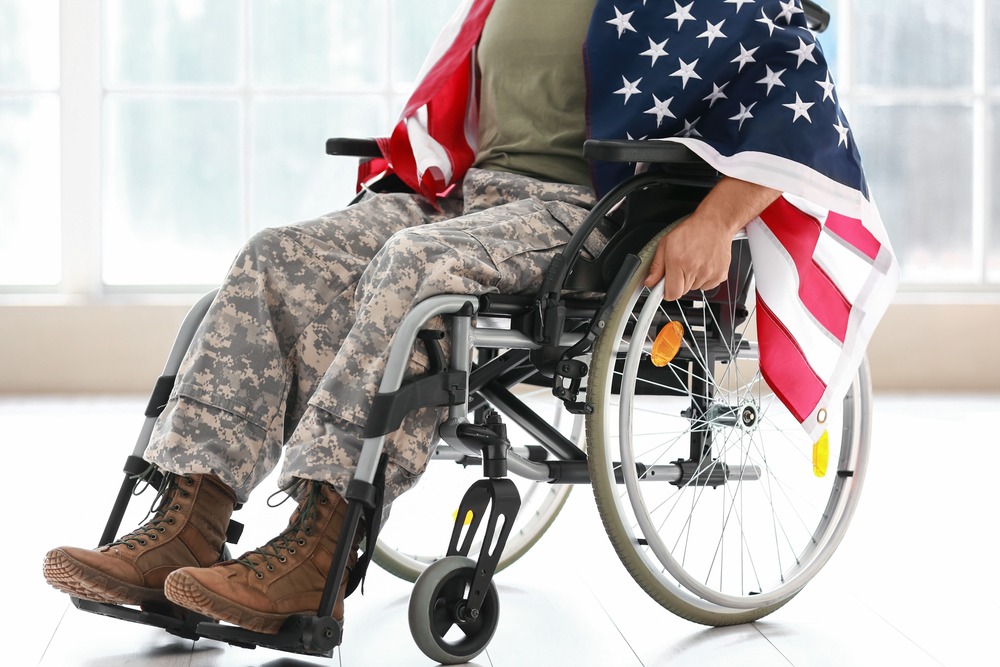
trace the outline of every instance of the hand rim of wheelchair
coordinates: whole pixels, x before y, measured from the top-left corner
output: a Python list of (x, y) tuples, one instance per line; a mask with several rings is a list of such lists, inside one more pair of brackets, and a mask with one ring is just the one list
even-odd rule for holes
[[(624, 436), (615, 447), (611, 443), (610, 428), (630, 429), (630, 398), (618, 407), (618, 424), (613, 424), (615, 409), (609, 409), (615, 360), (619, 359), (620, 343), (640, 295), (647, 297), (635, 328), (639, 332), (644, 317), (647, 324), (660, 306), (662, 285), (649, 292), (642, 284), (658, 236), (648, 243), (641, 255), (644, 261), (625, 293), (629, 296), (617, 306), (596, 346), (591, 367), (590, 401), (596, 409), (588, 421), (588, 446), (595, 497), (605, 526), (619, 556), (633, 577), (647, 593), (673, 612), (692, 621), (713, 625), (723, 625), (747, 622), (770, 613), (791, 599), (825, 564), (843, 537), (859, 498), (868, 454), (870, 399), (867, 365), (863, 364), (845, 401), (844, 429), (849, 431), (837, 462), (837, 471), (851, 471), (851, 475), (835, 475), (824, 512), (832, 512), (832, 517), (817, 524), (815, 547), (803, 549), (796, 565), (780, 573), (781, 584), (770, 590), (737, 595), (723, 593), (694, 578), (683, 564), (669, 552), (653, 525), (640, 488), (639, 479), (632, 448)], [(643, 346), (630, 346), (625, 362), (626, 376), (622, 383), (622, 391), (634, 388), (637, 361), (642, 354)], [(616, 455), (621, 457), (624, 485), (616, 483), (613, 467)], [(636, 528), (630, 527), (628, 511), (635, 512)]]

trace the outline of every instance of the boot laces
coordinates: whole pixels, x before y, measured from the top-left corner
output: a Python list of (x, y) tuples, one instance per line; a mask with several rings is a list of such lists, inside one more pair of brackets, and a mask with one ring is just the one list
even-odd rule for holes
[[(105, 546), (125, 545), (128, 549), (135, 549), (134, 542), (142, 546), (146, 545), (147, 540), (156, 540), (166, 529), (162, 524), (172, 525), (176, 520), (169, 513), (180, 510), (180, 505), (174, 501), (177, 495), (185, 497), (190, 493), (179, 487), (182, 479), (189, 485), (194, 483), (190, 477), (181, 476), (168, 472), (163, 472), (163, 479), (156, 494), (151, 503), (150, 508), (140, 527)], [(145, 471), (134, 476), (133, 495), (139, 495), (149, 487), (153, 476), (159, 469), (151, 464)]]
[(305, 537), (313, 534), (314, 521), (320, 504), (328, 502), (322, 491), (322, 483), (297, 478), (291, 485), (272, 494), (271, 498), (281, 492), (287, 493), (286, 497), (281, 501), (272, 505), (269, 498), (268, 505), (274, 507), (280, 506), (289, 498), (300, 494), (304, 494), (296, 515), (285, 530), (261, 547), (247, 552), (234, 561), (253, 570), (258, 578), (263, 578), (264, 574), (257, 568), (264, 567), (269, 571), (273, 571), (272, 558), (282, 564), (287, 560), (284, 552), (294, 555), (297, 546), (303, 546), (306, 542)]

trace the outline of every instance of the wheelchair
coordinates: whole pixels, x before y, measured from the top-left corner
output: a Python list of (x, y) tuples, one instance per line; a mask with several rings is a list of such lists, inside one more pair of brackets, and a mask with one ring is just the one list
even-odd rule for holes
[[(584, 150), (591, 159), (648, 164), (651, 168), (624, 181), (596, 204), (561, 254), (554, 259), (537, 294), (432, 297), (416, 305), (400, 326), (367, 424), (361, 459), (347, 495), (349, 505), (340, 545), (361, 527), (367, 536), (360, 566), (352, 571), (349, 590), (356, 588), (370, 559), (414, 583), (408, 613), (412, 637), (427, 657), (446, 664), (467, 662), (486, 649), (500, 618), (494, 574), (529, 549), (556, 517), (573, 484), (591, 484), (604, 527), (620, 559), (637, 583), (667, 610), (694, 622), (716, 626), (752, 622), (789, 602), (831, 557), (851, 521), (864, 480), (870, 439), (871, 392), (867, 364), (861, 365), (840, 410), (830, 410), (828, 450), (816, 448), (760, 373), (755, 337), (753, 276), (747, 238), (734, 238), (728, 279), (714, 291), (689, 293), (676, 302), (662, 302), (662, 287), (643, 286), (658, 238), (695, 208), (720, 176), (685, 147), (665, 142), (590, 142)], [(411, 410), (430, 405), (448, 408), (430, 470), (475, 477), (449, 523), (448, 541), (410, 546), (405, 535), (379, 534), (384, 440)], [(81, 610), (152, 625), (189, 639), (206, 637), (249, 648), (261, 646), (302, 654), (328, 656), (341, 641), (342, 628), (330, 615), (349, 554), (341, 547), (332, 562), (325, 595), (316, 614), (292, 616), (277, 635), (258, 634), (165, 606), (135, 609), (72, 598)], [(179, 364), (213, 296), (209, 293), (190, 310), (153, 392), (141, 432), (100, 543), (114, 540), (133, 491), (153, 424), (170, 393)], [(426, 375), (403, 380), (407, 362), (418, 339), (425, 345), (432, 363)], [(373, 155), (374, 141), (329, 140), (329, 154)], [(452, 342), (449, 359), (441, 350), (438, 332), (423, 329), (428, 319), (444, 315)], [(455, 487), (428, 479), (423, 485), (435, 491)], [(227, 538), (234, 544), (242, 527), (233, 521)]]

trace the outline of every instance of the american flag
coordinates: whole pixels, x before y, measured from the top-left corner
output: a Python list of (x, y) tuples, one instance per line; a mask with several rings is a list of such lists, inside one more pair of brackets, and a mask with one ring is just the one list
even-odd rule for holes
[[(809, 29), (799, 0), (597, 0), (582, 52), (588, 84), (587, 133), (590, 138), (664, 140), (683, 143), (725, 175), (778, 189), (785, 194), (748, 226), (758, 297), (757, 323), (762, 372), (776, 394), (816, 441), (824, 434), (826, 418), (846, 392), (864, 356), (871, 335), (895, 292), (899, 271), (877, 209), (870, 196), (858, 152), (821, 47)], [(362, 178), (392, 171), (432, 201), (460, 180), (473, 160), (477, 122), (474, 46), (494, 0), (464, 0), (431, 52), (419, 83), (391, 137), (379, 140), (385, 159), (368, 164)], [(633, 173), (633, 165), (598, 163), (594, 168), (596, 189), (603, 192)]]

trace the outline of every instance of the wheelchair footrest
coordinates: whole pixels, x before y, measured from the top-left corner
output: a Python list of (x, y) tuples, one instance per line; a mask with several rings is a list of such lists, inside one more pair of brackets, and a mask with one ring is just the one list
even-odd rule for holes
[(150, 604), (141, 609), (120, 605), (102, 603), (71, 597), (72, 604), (80, 610), (134, 623), (160, 628), (171, 634), (187, 639), (196, 640), (201, 636), (196, 629), (200, 626), (216, 625), (212, 619), (180, 608), (167, 602)]
[(236, 626), (213, 623), (203, 623), (198, 625), (197, 632), (202, 637), (224, 642), (240, 647), (253, 649), (259, 646), (276, 650), (313, 656), (332, 657), (333, 649), (341, 643), (342, 635), (342, 627), (334, 618), (311, 615), (294, 615), (289, 617), (277, 634), (267, 634), (250, 631)]

